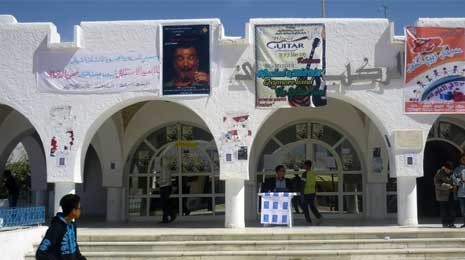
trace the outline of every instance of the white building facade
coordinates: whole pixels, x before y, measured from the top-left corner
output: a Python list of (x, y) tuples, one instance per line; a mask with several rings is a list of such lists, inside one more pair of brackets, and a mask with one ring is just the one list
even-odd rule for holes
[[(465, 148), (465, 121), (462, 115), (413, 115), (403, 113), (403, 75), (404, 37), (393, 35), (393, 25), (386, 19), (252, 19), (246, 26), (245, 39), (224, 36), (222, 23), (218, 19), (85, 22), (75, 26), (74, 42), (61, 42), (55, 26), (50, 23), (18, 23), (14, 17), (3, 14), (0, 18), (0, 123), (0, 168), (4, 166), (12, 149), (21, 141), (28, 153), (32, 171), (32, 187), (35, 205), (48, 205), (51, 211), (57, 210), (59, 197), (73, 191), (81, 195), (86, 214), (106, 217), (106, 221), (158, 221), (160, 213), (158, 188), (155, 183), (156, 163), (162, 161), (169, 162), (173, 183), (172, 201), (183, 218), (224, 218), (226, 227), (243, 228), (247, 220), (255, 220), (257, 215), (257, 191), (265, 175), (274, 175), (274, 166), (284, 163), (290, 176), (300, 171), (303, 160), (310, 159), (315, 162), (319, 208), (329, 218), (346, 218), (383, 219), (396, 216), (399, 225), (417, 225), (419, 216), (429, 216), (434, 203), (432, 184), (431, 171), (449, 155), (455, 159)], [(123, 53), (135, 50), (150, 53), (159, 51), (162, 37), (161, 26), (208, 24), (211, 30), (210, 47), (210, 78), (211, 90), (209, 96), (164, 96), (157, 90), (86, 94), (46, 93), (37, 88), (38, 54), (43, 51), (79, 51)], [(264, 109), (255, 107), (255, 80), (237, 76), (244, 64), (255, 64), (254, 26), (268, 24), (324, 23), (326, 32), (326, 70), (328, 90), (328, 105), (316, 108), (282, 108)], [(236, 175), (220, 158), (222, 154), (218, 145), (223, 131), (223, 116), (230, 112), (246, 112), (249, 116), (249, 129), (252, 134), (245, 174)], [(53, 139), (66, 123), (72, 126), (73, 144), (62, 166), (52, 154)], [(425, 19), (417, 20), (417, 26), (465, 27), (465, 19)], [(189, 132), (192, 143), (183, 144), (185, 132)], [(451, 131), (447, 136), (442, 133), (445, 124)], [(62, 111), (66, 118), (59, 119)]]

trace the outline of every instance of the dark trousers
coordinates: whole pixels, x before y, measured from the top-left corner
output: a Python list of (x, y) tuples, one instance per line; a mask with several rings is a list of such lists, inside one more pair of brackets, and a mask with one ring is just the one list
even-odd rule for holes
[(458, 198), (459, 202), (461, 211), (464, 223), (463, 221), (463, 224), (465, 224), (465, 197), (460, 197)]
[(303, 210), (305, 217), (306, 221), (310, 223), (312, 222), (309, 211), (309, 207), (315, 216), (319, 219), (322, 217), (315, 205), (315, 200), (316, 194), (304, 194), (303, 205)]
[(302, 203), (302, 199), (301, 195), (297, 195), (292, 198), (292, 204), (296, 213), (300, 213), (299, 207), (302, 208), (303, 208)]
[(19, 195), (17, 194), (12, 194), (8, 196), (9, 207), (12, 208), (10, 207), (15, 207), (17, 206), (17, 202)]
[(442, 225), (449, 225), (454, 224), (455, 220), (456, 213), (455, 212), (455, 202), (452, 191), (450, 195), (448, 201), (443, 201), (439, 202), (440, 206), (440, 211), (441, 221)]
[(163, 219), (162, 217), (163, 222), (168, 222), (169, 220), (168, 216), (169, 217), (170, 215), (173, 219), (173, 213), (169, 204), (170, 195), (172, 190), (171, 186), (166, 186), (164, 187), (160, 187), (160, 193), (161, 205), (163, 213)]

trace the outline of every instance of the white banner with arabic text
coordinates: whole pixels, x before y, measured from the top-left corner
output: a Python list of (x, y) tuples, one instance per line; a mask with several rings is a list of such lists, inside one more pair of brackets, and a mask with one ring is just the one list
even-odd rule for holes
[(115, 53), (91, 52), (84, 50), (79, 50), (75, 52), (67, 51), (44, 51), (38, 53), (36, 77), (39, 90), (43, 92), (62, 93), (108, 93), (130, 91), (158, 91), (160, 87), (160, 61), (159, 57), (156, 53), (138, 52)]

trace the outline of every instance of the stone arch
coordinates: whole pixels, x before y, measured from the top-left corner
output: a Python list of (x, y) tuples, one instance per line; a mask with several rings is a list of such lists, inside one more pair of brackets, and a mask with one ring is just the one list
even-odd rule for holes
[[(82, 142), (77, 150), (75, 162), (74, 167), (74, 171), (82, 174), (85, 152), (88, 146), (98, 131), (106, 121), (123, 109), (135, 104), (140, 103), (153, 101), (162, 102), (166, 102), (175, 104), (185, 108), (193, 112), (197, 116), (201, 119), (200, 115), (196, 109), (185, 104), (179, 100), (160, 97), (152, 96), (136, 96), (128, 99), (120, 100), (107, 108), (101, 113), (97, 117), (89, 126), (86, 130), (84, 135), (82, 139)], [(127, 150), (123, 147), (123, 151), (127, 154)], [(209, 124), (205, 120), (201, 120), (206, 124)], [(208, 126), (209, 130), (213, 127)]]
[(436, 172), (442, 165), (446, 161), (452, 161), (456, 167), (459, 163), (459, 157), (465, 150), (465, 120), (458, 115), (440, 115), (430, 129), (424, 150), (424, 160), (423, 167), (424, 173), (423, 177), (417, 179), (417, 192), (419, 216), (422, 217), (439, 217), (439, 208), (436, 202), (434, 191), (434, 184), (433, 179)]
[(31, 191), (33, 192), (31, 204), (36, 205), (47, 205), (47, 199), (46, 164), (44, 150), (44, 146), (37, 129), (30, 120), (15, 108), (8, 105), (1, 104), (0, 107), (0, 131), (1, 135), (0, 142), (0, 179), (1, 179), (8, 159), (10, 155), (20, 142), (23, 145), (28, 158), (28, 161), (31, 172)]
[[(385, 142), (384, 137), (376, 124), (370, 118), (374, 116), (372, 112), (369, 116), (357, 107), (344, 100), (330, 98), (327, 107), (321, 108), (282, 108), (274, 111), (267, 116), (266, 120), (262, 121), (252, 145), (252, 151), (249, 169), (251, 176), (251, 185), (247, 186), (249, 194), (256, 184), (253, 175), (257, 170), (257, 166), (259, 162), (262, 151), (265, 147), (267, 140), (283, 129), (302, 121), (308, 121), (325, 124), (341, 132), (354, 146), (362, 166), (363, 177), (363, 182), (385, 181), (388, 166), (387, 164), (392, 155)], [(367, 159), (372, 155), (372, 150), (366, 150), (369, 144), (372, 146), (380, 147), (383, 155), (383, 177), (376, 177), (380, 180), (373, 180), (373, 176), (368, 176), (368, 169), (371, 169), (371, 160)], [(384, 208), (377, 210), (380, 212), (369, 212), (365, 211), (367, 215), (375, 217), (384, 217), (385, 213)], [(370, 143), (366, 134), (374, 135), (373, 139), (378, 139), (378, 143)], [(368, 203), (373, 207), (375, 202), (364, 200), (364, 204)], [(257, 207), (247, 205), (248, 212)], [(247, 214), (248, 219), (252, 218), (251, 214)], [(385, 127), (377, 120), (381, 125), (386, 133)], [(279, 121), (280, 123), (273, 123), (273, 121)], [(361, 140), (365, 140), (360, 144)], [(268, 130), (273, 128), (273, 131)], [(332, 117), (327, 115), (334, 115)], [(264, 129), (268, 131), (263, 132)], [(364, 208), (371, 208), (369, 206)]]

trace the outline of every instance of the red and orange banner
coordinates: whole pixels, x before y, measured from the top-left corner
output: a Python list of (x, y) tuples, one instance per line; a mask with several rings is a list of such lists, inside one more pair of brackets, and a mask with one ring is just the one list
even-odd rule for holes
[(421, 27), (405, 27), (405, 33), (406, 37), (405, 42), (406, 61), (405, 70), (405, 83), (406, 85), (404, 93), (405, 101), (405, 112), (410, 113), (465, 113), (465, 28)]

